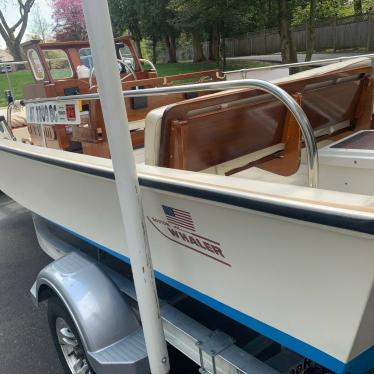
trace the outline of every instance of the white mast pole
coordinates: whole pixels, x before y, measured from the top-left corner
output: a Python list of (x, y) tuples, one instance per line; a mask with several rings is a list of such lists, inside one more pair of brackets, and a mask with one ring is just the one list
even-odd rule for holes
[(114, 170), (117, 189), (128, 248), (130, 253), (131, 265), (148, 355), (151, 370), (152, 374), (164, 374), (169, 372), (169, 361), (160, 313), (157, 293), (144, 219), (135, 162), (122, 91), (115, 51), (108, 5), (106, 0), (83, 0), (83, 8), (95, 69), (98, 87)]

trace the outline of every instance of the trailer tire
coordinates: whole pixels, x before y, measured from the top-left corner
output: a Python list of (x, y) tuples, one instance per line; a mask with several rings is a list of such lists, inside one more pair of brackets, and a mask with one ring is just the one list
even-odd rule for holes
[(60, 299), (55, 294), (48, 299), (48, 323), (55, 347), (60, 361), (66, 374), (95, 374), (90, 366), (77, 329), (68, 311)]

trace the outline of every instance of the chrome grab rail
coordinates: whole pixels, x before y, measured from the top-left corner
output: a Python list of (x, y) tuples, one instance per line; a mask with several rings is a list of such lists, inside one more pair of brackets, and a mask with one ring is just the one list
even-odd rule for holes
[(16, 137), (14, 135), (11, 127), (6, 120), (4, 116), (0, 115), (0, 126), (2, 126), (4, 132), (6, 131), (9, 140), (16, 141)]
[(142, 58), (139, 58), (140, 62), (146, 63), (150, 65), (152, 71), (153, 69), (156, 73), (157, 71), (157, 70), (155, 66), (150, 60)]
[[(318, 187), (318, 177), (319, 173), (318, 154), (317, 147), (313, 131), (308, 119), (301, 107), (287, 92), (270, 82), (254, 79), (247, 79), (245, 80), (236, 80), (221, 82), (214, 82), (184, 85), (180, 86), (162, 87), (149, 88), (137, 90), (127, 90), (122, 92), (124, 97), (137, 97), (161, 95), (165, 95), (175, 93), (181, 93), (201, 91), (215, 91), (240, 88), (256, 88), (264, 91), (272, 95), (282, 102), (294, 116), (301, 130), (302, 135), (304, 139), (306, 147), (308, 163), (308, 169), (309, 187)], [(96, 93), (89, 94), (44, 98), (24, 100), (22, 104), (41, 103), (51, 101), (92, 100), (98, 100), (100, 94)]]

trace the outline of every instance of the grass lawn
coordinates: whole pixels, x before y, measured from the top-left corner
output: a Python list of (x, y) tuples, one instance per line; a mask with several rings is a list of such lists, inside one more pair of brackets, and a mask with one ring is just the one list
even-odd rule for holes
[[(160, 76), (182, 74), (197, 71), (210, 70), (218, 68), (215, 62), (207, 62), (197, 63), (187, 62), (185, 63), (159, 64), (155, 65)], [(17, 71), (9, 74), (14, 95), (15, 95), (15, 99), (20, 99), (23, 97), (22, 92), (22, 86), (33, 82), (33, 78), (30, 71)], [(245, 68), (250, 68), (267, 65), (267, 63), (244, 60), (229, 60), (227, 63), (226, 70), (235, 70)], [(5, 98), (4, 91), (8, 89), (8, 84), (6, 74), (0, 74), (0, 108), (7, 105)]]
[[(22, 86), (33, 82), (33, 78), (31, 72), (27, 70), (23, 71), (18, 71), (9, 73), (9, 77), (12, 85), (13, 93), (15, 95), (15, 99), (21, 99), (23, 96), (22, 90)], [(6, 74), (0, 74), (0, 108), (7, 105), (4, 92), (8, 89), (8, 83), (7, 79)]]

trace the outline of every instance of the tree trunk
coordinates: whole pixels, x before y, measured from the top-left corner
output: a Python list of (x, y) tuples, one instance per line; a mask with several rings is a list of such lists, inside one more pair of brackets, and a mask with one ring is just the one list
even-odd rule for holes
[(164, 39), (166, 47), (167, 47), (168, 53), (168, 61), (166, 62), (170, 63), (170, 40), (168, 35), (165, 35)]
[(354, 11), (355, 15), (361, 15), (362, 13), (362, 0), (354, 0)]
[[(6, 44), (7, 48), (14, 59), (14, 61), (24, 61), (25, 57), (22, 49), (19, 42), (15, 39), (10, 39), (6, 41)], [(25, 65), (14, 65), (15, 70), (21, 70), (25, 69)]]
[(173, 34), (173, 36), (170, 36), (170, 48), (171, 46), (170, 53), (170, 62), (175, 63), (177, 63), (177, 49), (176, 38)]
[(220, 69), (222, 72), (226, 70), (226, 43), (225, 34), (222, 30), (221, 34), (220, 43), (220, 58), (219, 65)]
[(168, 62), (171, 63), (175, 63), (177, 62), (176, 49), (176, 40), (174, 36), (165, 35), (165, 41), (168, 51), (169, 58)]
[[(266, 17), (265, 20), (266, 20), (265, 23), (265, 29), (266, 27), (271, 28), (269, 27), (270, 21), (269, 23), (272, 12), (272, 0), (268, 0), (266, 9), (267, 11)], [(268, 24), (266, 24), (266, 22), (267, 20)]]
[(19, 42), (15, 39), (12, 40), (10, 39), (6, 41), (7, 48), (14, 59), (14, 61), (23, 61), (24, 59), (24, 55), (21, 47)]
[(135, 45), (137, 50), (138, 56), (140, 58), (144, 57), (142, 55), (140, 39), (137, 39), (136, 37), (135, 41)]
[(213, 28), (212, 28), (209, 34), (209, 60), (213, 61), (217, 61), (219, 60), (219, 56), (220, 42), (219, 33), (216, 27), (215, 27)]
[(153, 64), (156, 64), (157, 62), (157, 49), (156, 51), (157, 45), (157, 40), (158, 39), (154, 38), (152, 40), (152, 60)]
[[(285, 63), (290, 63), (297, 62), (297, 55), (292, 36), (290, 22), (290, 16), (288, 6), (288, 0), (278, 0), (279, 8), (279, 30), (281, 42), (281, 46), (282, 62)], [(298, 71), (298, 69), (296, 68), (290, 68), (290, 75)]]
[(310, 0), (310, 10), (309, 19), (308, 19), (306, 32), (307, 34), (306, 39), (307, 37), (307, 44), (305, 61), (310, 61), (314, 52), (315, 40), (315, 22), (317, 6), (317, 0)]
[(193, 62), (198, 62), (205, 61), (206, 59), (204, 55), (203, 49), (201, 44), (201, 40), (199, 31), (194, 30), (191, 34), (192, 34), (193, 55)]

